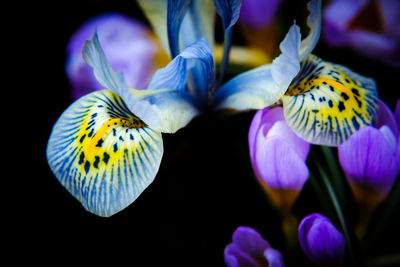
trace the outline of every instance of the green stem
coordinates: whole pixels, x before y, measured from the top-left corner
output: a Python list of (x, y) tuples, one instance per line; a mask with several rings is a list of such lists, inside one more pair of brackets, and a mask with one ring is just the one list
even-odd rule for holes
[(337, 216), (341, 225), (347, 245), (350, 256), (352, 262), (352, 266), (358, 266), (357, 261), (355, 255), (354, 248), (352, 242), (344, 216), (337, 197), (336, 194), (328, 177), (321, 166), (318, 161), (318, 159), (313, 159), (316, 164), (320, 174), (321, 174), (321, 178), (324, 185), (327, 190), (330, 197)]
[(332, 147), (322, 146), (321, 145), (321, 149), (324, 156), (327, 162), (328, 168), (332, 178), (332, 184), (339, 199), (339, 200), (345, 208), (348, 202), (348, 201), (346, 197), (345, 190), (344, 192), (346, 185), (344, 181), (343, 182), (343, 177), (341, 171), (340, 172), (340, 167), (336, 158), (332, 151)]

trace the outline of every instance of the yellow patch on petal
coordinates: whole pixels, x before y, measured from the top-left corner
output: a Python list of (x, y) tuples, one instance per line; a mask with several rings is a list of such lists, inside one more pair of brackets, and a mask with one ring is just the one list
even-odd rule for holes
[(338, 145), (345, 141), (352, 133), (367, 125), (371, 125), (377, 113), (378, 106), (377, 101), (377, 92), (373, 80), (361, 76), (342, 66), (323, 61), (315, 56), (311, 54), (306, 60), (302, 62), (301, 70), (292, 83), (288, 90), (282, 98), (285, 116), (289, 124), (296, 133), (310, 143), (334, 146)]

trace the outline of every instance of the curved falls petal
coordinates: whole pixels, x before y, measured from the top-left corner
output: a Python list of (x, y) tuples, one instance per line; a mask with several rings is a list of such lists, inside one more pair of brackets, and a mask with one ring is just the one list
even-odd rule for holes
[(52, 171), (63, 186), (77, 199), (81, 202), (85, 209), (97, 215), (108, 217), (120, 211), (132, 203), (154, 179), (159, 167), (163, 152), (163, 145), (161, 133), (153, 130), (129, 111), (120, 97), (108, 90), (102, 90), (94, 92), (79, 99), (70, 106), (62, 115), (54, 126), (47, 148), (47, 158)]

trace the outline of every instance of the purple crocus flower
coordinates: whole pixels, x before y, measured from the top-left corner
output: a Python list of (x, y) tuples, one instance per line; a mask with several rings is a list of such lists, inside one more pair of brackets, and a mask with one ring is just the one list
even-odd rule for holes
[(328, 218), (318, 213), (307, 215), (300, 223), (298, 231), (299, 241), (303, 250), (309, 259), (314, 262), (320, 264), (339, 264), (344, 261), (346, 245), (344, 237), (342, 233), (338, 231)]
[(248, 137), (249, 143), (250, 158), (257, 178), (269, 195), (272, 201), (279, 207), (286, 210), (291, 207), (308, 178), (309, 172), (305, 162), (311, 145), (297, 136), (290, 128), (285, 120), (282, 107), (277, 107), (272, 109), (266, 108), (257, 112), (251, 124)]
[(400, 151), (398, 115), (397, 119), (386, 105), (381, 100), (379, 109), (379, 113), (376, 124), (376, 128), (372, 126), (365, 127), (351, 135), (349, 139), (338, 147), (338, 151), (340, 163), (347, 177), (357, 201), (365, 206), (372, 208), (387, 195), (395, 181), (400, 169)]
[(228, 267), (265, 267), (263, 266), (278, 267), (285, 266), (282, 255), (279, 251), (271, 247), (269, 243), (255, 230), (249, 227), (241, 226), (236, 229), (232, 237), (232, 243), (227, 245), (224, 251), (224, 258), (225, 262)]
[(263, 0), (243, 0), (242, 3), (240, 12), (239, 23), (248, 27), (255, 29), (260, 29), (269, 26), (274, 19), (278, 8), (281, 1), (279, 0), (271, 0), (267, 1)]
[(72, 96), (76, 99), (95, 90), (105, 89), (95, 78), (90, 67), (84, 61), (82, 57), (82, 49), (86, 40), (91, 39), (94, 31), (97, 30), (102, 46), (112, 68), (117, 71), (124, 73), (127, 84), (131, 87), (137, 89), (145, 89), (156, 67), (154, 62), (156, 53), (159, 47), (155, 41), (155, 38), (151, 37), (151, 32), (143, 25), (137, 21), (117, 13), (112, 13), (99, 16), (92, 19), (87, 22), (73, 34), (68, 44), (67, 50), (68, 58), (66, 68), (66, 72), (72, 86)]
[(326, 7), (323, 14), (324, 24), (324, 36), (327, 43), (334, 46), (349, 46), (361, 54), (374, 59), (381, 60), (397, 68), (400, 68), (400, 2), (397, 0), (332, 0)]

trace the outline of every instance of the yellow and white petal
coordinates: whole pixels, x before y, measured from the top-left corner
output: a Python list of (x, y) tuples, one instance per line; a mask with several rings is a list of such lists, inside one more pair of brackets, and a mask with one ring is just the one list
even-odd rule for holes
[(378, 106), (378, 99), (376, 85), (372, 79), (364, 77), (340, 65), (335, 64), (323, 61), (314, 55), (310, 55), (307, 59), (302, 62), (301, 70), (293, 81), (288, 90), (282, 98), (285, 117), (292, 129), (301, 137), (310, 143), (333, 146), (337, 146), (346, 140), (352, 133), (365, 126), (373, 124), (374, 119), (377, 114)]
[(79, 99), (75, 102), (64, 112), (55, 125), (49, 140), (47, 150), (47, 158), (51, 169), (63, 186), (76, 198), (81, 202), (85, 209), (97, 215), (108, 217), (120, 211), (132, 203), (154, 179), (159, 167), (163, 152), (163, 146), (161, 133), (153, 130), (131, 113), (119, 96), (108, 90), (103, 90), (94, 92)]

